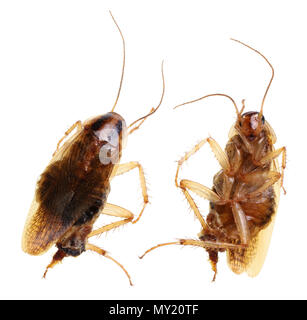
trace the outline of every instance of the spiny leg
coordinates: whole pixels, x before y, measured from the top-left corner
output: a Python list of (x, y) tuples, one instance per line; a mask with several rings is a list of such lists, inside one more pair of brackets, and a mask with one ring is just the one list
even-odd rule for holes
[(206, 138), (201, 141), (190, 151), (185, 154), (178, 162), (175, 180), (176, 187), (180, 187), (182, 191), (194, 213), (204, 229), (209, 229), (203, 217), (200, 213), (195, 202), (189, 193), (185, 188), (190, 188), (189, 184), (194, 184), (194, 190), (192, 190), (198, 194), (195, 190), (200, 190), (200, 186), (203, 191), (200, 196), (214, 202), (220, 200), (217, 194), (210, 189), (201, 185), (198, 183), (187, 180), (182, 180), (178, 184), (178, 179), (179, 171), (183, 163), (186, 161), (194, 154), (207, 142), (208, 142), (211, 148), (221, 165), (229, 170), (230, 164), (229, 166), (228, 160), (225, 154), (221, 148), (215, 140), (211, 138)]
[(201, 197), (213, 203), (218, 204), (224, 204), (228, 201), (221, 198), (213, 191), (211, 189), (200, 184), (199, 183), (184, 179), (180, 181), (180, 186), (179, 186), (183, 192), (190, 206), (194, 212), (196, 216), (200, 222), (204, 230), (208, 230), (209, 228), (199, 210), (194, 200), (190, 194), (187, 189), (188, 189), (195, 193)]
[(125, 268), (124, 268), (122, 264), (121, 264), (113, 258), (112, 257), (108, 255), (106, 251), (92, 244), (88, 243), (86, 245), (86, 250), (90, 250), (95, 252), (113, 261), (114, 262), (124, 271), (128, 278), (131, 286), (133, 285), (131, 279), (130, 275), (129, 274)]
[(98, 235), (125, 224), (131, 222), (133, 218), (133, 214), (129, 211), (119, 206), (107, 203), (104, 207), (100, 214), (105, 214), (118, 217), (125, 218), (124, 220), (121, 220), (107, 225), (97, 229), (91, 232), (88, 236), (88, 238)]
[(76, 130), (80, 131), (82, 129), (82, 125), (80, 120), (79, 120), (74, 124), (66, 131), (64, 135), (59, 141), (57, 145), (57, 149), (56, 150), (53, 154), (53, 156), (56, 154), (60, 147), (61, 142), (77, 127), (79, 128)]
[(176, 187), (179, 187), (178, 179), (179, 171), (184, 162), (186, 161), (202, 147), (207, 141), (207, 139), (203, 139), (196, 145), (195, 145), (193, 149), (186, 153), (185, 154), (178, 162), (177, 169), (175, 177), (175, 183)]
[(285, 195), (286, 193), (286, 191), (284, 187), (283, 186), (284, 175), (284, 171), (286, 167), (286, 147), (281, 147), (283, 148), (280, 148), (271, 152), (261, 159), (258, 161), (262, 164), (265, 164), (266, 162), (271, 161), (275, 159), (281, 154), (282, 154), (282, 164), (281, 181), (281, 186), (283, 189)]
[(142, 191), (143, 201), (143, 207), (141, 211), (136, 220), (132, 221), (133, 224), (139, 221), (145, 209), (145, 208), (149, 202), (148, 197), (146, 182), (143, 169), (141, 165), (137, 162), (130, 162), (123, 164), (119, 164), (115, 166), (113, 176), (117, 176), (125, 173), (133, 169), (138, 168), (139, 172), (140, 183)]
[(58, 250), (54, 255), (52, 260), (50, 264), (47, 266), (43, 276), (43, 278), (46, 278), (46, 275), (48, 271), (48, 269), (52, 268), (57, 264), (61, 262), (66, 255), (64, 251), (59, 249)]
[[(201, 186), (204, 191), (201, 196), (202, 196), (209, 200), (209, 201), (216, 202), (220, 200), (220, 199), (216, 193), (215, 193), (210, 189), (199, 184), (198, 183), (187, 180), (181, 180), (180, 185), (180, 187), (190, 206), (194, 212), (195, 215), (200, 222), (204, 230), (208, 230), (209, 228), (203, 217), (200, 212), (194, 200), (190, 194), (187, 190), (188, 187), (189, 189), (189, 183), (191, 183), (198, 187)], [(193, 191), (199, 195), (200, 195), (200, 192), (195, 192), (195, 190), (199, 190), (199, 188), (196, 189), (196, 186)]]
[(189, 180), (185, 179), (180, 181), (180, 188), (188, 189), (195, 193), (199, 196), (211, 202), (218, 204), (223, 204), (228, 200), (223, 199), (215, 192), (211, 189), (199, 183)]
[[(201, 215), (192, 198), (186, 189), (188, 189), (195, 193), (201, 197), (213, 203), (222, 205), (228, 202), (230, 200), (220, 198), (216, 193), (209, 188), (202, 185), (196, 182), (188, 180), (181, 180), (180, 187), (183, 191), (191, 207), (202, 224), (202, 220), (198, 217), (200, 216), (204, 222), (204, 220)], [(241, 207), (236, 201), (231, 201), (232, 205), (233, 216), (243, 244), (247, 244), (249, 240), (249, 228), (248, 228), (246, 216)], [(209, 228), (205, 223), (205, 228), (203, 224), (202, 225), (204, 230)]]
[(223, 169), (226, 173), (230, 171), (230, 165), (227, 156), (220, 146), (219, 145), (213, 138), (209, 137), (200, 141), (193, 149), (185, 154), (178, 162), (176, 174), (175, 179), (175, 183), (178, 188), (179, 186), (178, 179), (179, 171), (183, 163), (186, 161), (193, 155), (207, 142), (209, 143), (211, 149), (219, 163)]
[[(281, 174), (279, 172), (271, 171), (266, 174), (266, 176), (264, 182), (259, 188), (252, 192), (248, 193), (242, 197), (240, 197), (240, 201), (248, 200), (256, 196), (264, 191), (274, 184), (281, 178)], [(249, 183), (253, 183), (253, 181), (257, 182), (257, 181), (261, 175), (262, 174), (258, 172), (254, 172), (249, 174), (244, 177), (244, 182)]]
[(129, 219), (134, 217), (133, 213), (132, 213), (128, 210), (117, 205), (106, 203), (103, 209), (100, 213), (100, 214), (104, 214), (117, 217), (125, 218)]
[(147, 250), (144, 254), (139, 257), (141, 259), (146, 255), (153, 250), (163, 246), (172, 245), (188, 245), (200, 247), (207, 249), (234, 249), (241, 248), (242, 246), (234, 244), (224, 242), (214, 241), (206, 241), (190, 239), (179, 239), (178, 241), (159, 244)]
[(214, 272), (214, 276), (212, 281), (215, 281), (217, 270), (216, 266), (217, 262), (217, 253), (215, 258), (213, 253), (215, 250), (216, 254), (218, 249), (232, 249), (241, 248), (241, 246), (239, 245), (216, 241), (205, 241), (190, 239), (179, 239), (178, 241), (174, 242), (165, 243), (159, 244), (147, 250), (143, 255), (139, 257), (141, 259), (147, 254), (151, 251), (155, 249), (163, 246), (172, 245), (187, 245), (200, 247), (204, 248), (208, 251), (211, 265)]
[[(87, 238), (94, 237), (92, 236), (98, 235), (125, 224), (130, 222), (133, 218), (133, 214), (129, 211), (125, 209), (115, 205), (107, 203), (101, 213), (118, 217), (126, 218), (122, 220), (115, 222), (93, 231), (87, 236)], [(58, 250), (54, 256), (51, 262), (47, 267), (45, 272), (43, 276), (45, 279), (48, 269), (52, 268), (57, 264), (63, 260), (63, 259), (66, 255), (64, 251), (62, 250)], [(112, 259), (111, 257), (108, 258)]]
[(126, 219), (122, 220), (109, 224), (97, 229), (92, 231), (88, 236), (88, 238), (98, 235), (99, 235), (103, 233), (111, 230), (120, 226), (128, 223), (131, 222), (132, 218), (128, 218), (130, 219)]

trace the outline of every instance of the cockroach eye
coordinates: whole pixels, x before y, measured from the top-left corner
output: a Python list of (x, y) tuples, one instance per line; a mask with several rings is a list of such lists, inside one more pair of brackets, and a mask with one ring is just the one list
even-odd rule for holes
[(265, 118), (262, 114), (262, 116), (261, 120), (263, 125), (265, 122)]
[(127, 126), (125, 121), (123, 119), (122, 123), (122, 127), (121, 130), (122, 128), (121, 134), (122, 132), (122, 149), (124, 149), (126, 147), (128, 134)]

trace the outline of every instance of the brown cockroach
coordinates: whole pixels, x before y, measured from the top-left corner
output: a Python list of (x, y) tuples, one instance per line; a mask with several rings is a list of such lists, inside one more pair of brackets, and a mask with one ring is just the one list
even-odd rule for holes
[[(58, 249), (51, 262), (47, 267), (43, 277), (45, 277), (47, 270), (62, 261), (64, 257), (71, 256), (75, 257), (87, 250), (94, 251), (110, 259), (120, 266), (129, 278), (130, 284), (132, 284), (129, 274), (121, 264), (108, 255), (106, 251), (88, 242), (89, 238), (100, 234), (130, 222), (135, 223), (139, 220), (148, 202), (148, 197), (146, 183), (142, 166), (137, 162), (131, 162), (123, 164), (119, 163), (126, 136), (138, 129), (148, 116), (152, 115), (160, 106), (164, 95), (165, 87), (162, 62), (162, 71), (163, 89), (161, 99), (157, 107), (152, 109), (147, 115), (136, 120), (127, 127), (123, 117), (114, 112), (121, 90), (125, 64), (125, 41), (119, 26), (110, 12), (112, 18), (121, 36), (123, 44), (123, 58), (122, 73), (117, 97), (111, 112), (90, 119), (83, 122), (78, 121), (66, 132), (64, 137), (59, 142), (56, 150), (51, 161), (38, 180), (35, 194), (24, 229), (22, 240), (22, 250), (32, 255), (39, 255), (45, 253), (54, 243)], [(143, 198), (143, 207), (137, 218), (133, 221), (134, 215), (129, 211), (116, 205), (107, 203), (107, 198), (110, 191), (110, 181), (115, 177), (136, 168), (138, 169)], [(123, 219), (92, 231), (93, 225), (100, 214), (105, 214), (121, 218)], [(77, 127), (76, 131), (61, 147), (60, 145), (64, 138), (70, 134)]]
[[(274, 69), (266, 57), (256, 50), (238, 40), (231, 39), (249, 48), (264, 58), (272, 70), (272, 76), (265, 92), (259, 112), (247, 112), (243, 114), (244, 106), (244, 99), (242, 103), (242, 108), (239, 112), (236, 102), (228, 95), (219, 93), (206, 95), (198, 99), (181, 104), (176, 107), (195, 102), (213, 96), (222, 96), (231, 100), (236, 110), (237, 119), (229, 134), (229, 140), (224, 151), (214, 139), (210, 137), (199, 142), (192, 150), (188, 152), (179, 160), (175, 180), (176, 187), (180, 188), (202, 227), (198, 240), (190, 239), (184, 239), (174, 242), (160, 244), (146, 251), (142, 257), (153, 249), (170, 244), (190, 245), (204, 248), (208, 252), (211, 265), (214, 272), (213, 282), (216, 278), (218, 257), (219, 252), (227, 252), (227, 261), (230, 268), (234, 273), (239, 274), (246, 271), (249, 276), (255, 276), (260, 272), (267, 253), (279, 200), (280, 189), (283, 185), (284, 170), (286, 165), (286, 147), (274, 150), (274, 145), (276, 141), (276, 136), (272, 128), (263, 116), (263, 107), (266, 96), (274, 77)], [(184, 179), (178, 182), (179, 171), (182, 165), (207, 142), (222, 168), (214, 177), (212, 190), (196, 182)], [(210, 209), (206, 219), (202, 216), (189, 190), (210, 202)], [(277, 159), (282, 153), (282, 168), (280, 171)]]

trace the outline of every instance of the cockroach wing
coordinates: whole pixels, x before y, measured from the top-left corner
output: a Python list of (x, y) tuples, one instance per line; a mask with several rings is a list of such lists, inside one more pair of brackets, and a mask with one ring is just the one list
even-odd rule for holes
[[(81, 154), (89, 143), (80, 130), (69, 139), (64, 144), (57, 152), (50, 162), (38, 181), (34, 198), (31, 205), (24, 229), (22, 240), (22, 249), (26, 252), (33, 255), (40, 255), (49, 249), (77, 220), (81, 218), (85, 211), (90, 207), (94, 200), (91, 194), (91, 186), (79, 180), (78, 173), (79, 167), (78, 165), (83, 154)], [(98, 175), (97, 179), (101, 178)]]
[[(227, 250), (227, 260), (229, 268), (235, 273), (238, 274), (245, 272), (251, 277), (257, 276), (261, 270), (265, 260), (269, 247), (273, 229), (278, 205), (281, 185), (280, 180), (274, 184), (273, 187), (275, 195), (275, 211), (272, 215), (270, 223), (263, 229), (259, 231), (257, 235), (251, 239), (249, 244), (247, 248), (243, 249), (235, 250)], [(271, 169), (279, 173), (279, 168), (278, 161), (274, 160), (272, 163)]]
[[(266, 121), (265, 124), (265, 128), (268, 133), (269, 136), (271, 140), (272, 145), (274, 145), (276, 143), (277, 139), (276, 135), (273, 129), (270, 124)], [(278, 163), (277, 164), (278, 166)]]
[[(39, 255), (45, 252), (57, 241), (59, 237), (63, 232), (63, 225), (61, 225), (61, 221), (55, 217), (52, 220), (52, 214), (48, 212), (38, 204), (35, 199), (33, 199), (28, 216), (24, 229), (22, 239), (22, 247), (23, 251), (29, 254), (34, 255)], [(65, 227), (64, 231), (67, 229)]]
[(261, 270), (265, 260), (268, 250), (270, 243), (275, 220), (275, 213), (270, 223), (267, 227), (259, 232), (257, 236), (254, 240), (253, 243), (253, 247), (251, 247), (251, 251), (253, 254), (253, 258), (247, 266), (246, 270), (247, 274), (251, 277), (254, 277), (258, 275)]
[[(254, 277), (258, 275), (264, 263), (268, 250), (270, 243), (274, 225), (279, 201), (281, 184), (280, 180), (273, 185), (275, 196), (275, 211), (272, 216), (272, 219), (269, 225), (264, 229), (259, 232), (257, 238), (257, 246), (253, 260), (250, 263), (247, 267), (247, 272), (250, 277)], [(272, 170), (279, 172), (279, 166), (276, 158), (272, 163)]]

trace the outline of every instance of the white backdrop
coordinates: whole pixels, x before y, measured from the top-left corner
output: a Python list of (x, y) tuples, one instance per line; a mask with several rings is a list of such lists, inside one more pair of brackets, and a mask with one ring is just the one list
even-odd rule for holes
[[(51, 1), (12, 1), (0, 3), (0, 44), (1, 172), (0, 237), (1, 241), (0, 298), (111, 299), (169, 299), (306, 298), (306, 174), (306, 71), (307, 62), (305, 1)], [(48, 273), (46, 281), (41, 279), (46, 265), (50, 262), (55, 248), (38, 257), (29, 256), (21, 251), (21, 235), (38, 177), (48, 163), (59, 139), (74, 122), (110, 111), (116, 96), (120, 77), (122, 57), (122, 43), (117, 30), (108, 12), (110, 8), (124, 33), (127, 46), (126, 67), (123, 87), (116, 111), (125, 117), (128, 124), (148, 112), (160, 99), (162, 82), (160, 70), (161, 60), (165, 61), (166, 95), (160, 110), (144, 123), (143, 127), (129, 138), (122, 162), (139, 161), (145, 168), (151, 202), (139, 223), (135, 225), (130, 224), (94, 239), (94, 243), (105, 249), (125, 266), (131, 275), (134, 285), (130, 287), (126, 276), (113, 262), (88, 251), (77, 258), (67, 258)], [(259, 110), (264, 91), (271, 76), (270, 69), (263, 59), (250, 50), (229, 40), (230, 36), (245, 42), (264, 53), (275, 67), (276, 75), (265, 103), (264, 114), (276, 132), (278, 139), (276, 147), (287, 146), (288, 158), (285, 179), (286, 197), (282, 194), (269, 252), (261, 273), (255, 278), (233, 274), (227, 266), (225, 256), (221, 253), (216, 283), (211, 282), (213, 274), (205, 250), (187, 247), (171, 246), (156, 250), (142, 260), (137, 259), (145, 250), (156, 244), (186, 237), (195, 237), (201, 228), (179, 190), (174, 185), (176, 161), (201, 139), (211, 135), (224, 147), (227, 140), (228, 131), (235, 120), (234, 108), (229, 101), (220, 97), (212, 98), (174, 111), (172, 106), (209, 93), (222, 92), (230, 95), (239, 103), (245, 97), (247, 111)], [(137, 214), (141, 208), (142, 200), (137, 172), (131, 172), (113, 180), (109, 201), (125, 207)], [(182, 168), (181, 176), (211, 186), (213, 176), (220, 168), (208, 147), (207, 145)], [(201, 212), (206, 215), (208, 211), (208, 202), (197, 198)], [(94, 227), (110, 222), (109, 218), (101, 217)]]

